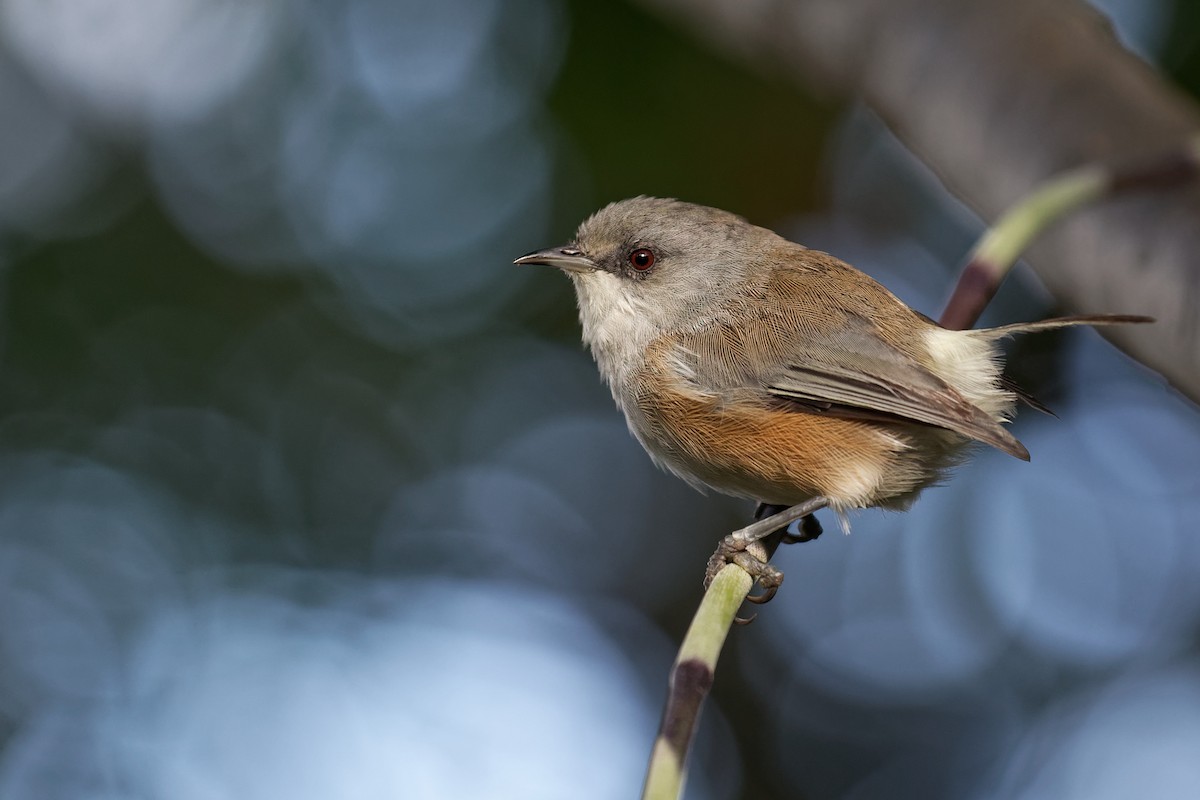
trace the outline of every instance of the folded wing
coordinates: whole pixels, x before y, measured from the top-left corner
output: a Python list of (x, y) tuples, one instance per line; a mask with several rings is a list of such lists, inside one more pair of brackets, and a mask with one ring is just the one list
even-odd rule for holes
[(710, 375), (717, 384), (708, 388), (718, 391), (739, 390), (787, 404), (799, 413), (813, 413), (848, 418), (924, 424), (946, 429), (993, 446), (1020, 459), (1029, 460), (1028, 450), (999, 423), (926, 367), (915, 354), (888, 343), (871, 320), (849, 313), (822, 332), (815, 331), (801, 319), (786, 314), (758, 318), (735, 326), (718, 326), (690, 335), (683, 345), (698, 364), (719, 365)]

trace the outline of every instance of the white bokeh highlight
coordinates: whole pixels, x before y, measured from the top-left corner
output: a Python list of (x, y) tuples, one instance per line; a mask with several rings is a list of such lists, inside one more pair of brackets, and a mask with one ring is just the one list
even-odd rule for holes
[(5, 0), (0, 5), (0, 30), (6, 43), (49, 83), (69, 93), (107, 122), (121, 126), (152, 120), (180, 120), (202, 116), (237, 91), (261, 67), (282, 27), (286, 5), (280, 0), (158, 0), (149, 4), (135, 0)]

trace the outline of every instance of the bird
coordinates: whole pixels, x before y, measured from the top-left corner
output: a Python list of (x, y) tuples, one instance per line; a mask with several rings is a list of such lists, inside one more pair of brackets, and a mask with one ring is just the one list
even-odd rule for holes
[(730, 212), (673, 199), (640, 196), (607, 205), (583, 221), (570, 244), (531, 252), (514, 263), (552, 266), (568, 274), (576, 291), (583, 338), (635, 437), (656, 464), (694, 486), (781, 507), (829, 507), (839, 513), (867, 507), (906, 510), (925, 488), (941, 482), (978, 442), (1027, 461), (1031, 454), (1006, 428), (1019, 400), (1043, 408), (1004, 376), (1000, 341), (1010, 336), (1071, 326), (1147, 322), (1149, 317), (1110, 314), (1063, 317), (970, 330), (949, 330), (909, 306), (868, 275), (830, 254), (805, 247)]

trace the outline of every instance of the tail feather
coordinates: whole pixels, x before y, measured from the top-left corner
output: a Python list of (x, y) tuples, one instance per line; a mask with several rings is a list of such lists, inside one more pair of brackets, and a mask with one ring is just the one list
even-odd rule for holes
[[(991, 328), (974, 330), (970, 332), (987, 340), (992, 341), (1014, 335), (1082, 325), (1098, 326), (1122, 324), (1138, 324), (1155, 322), (1152, 317), (1137, 315), (1102, 314), (1098, 315), (1078, 315), (1054, 318), (1035, 322), (1017, 323)], [(1043, 413), (1058, 416), (1029, 393), (1018, 386), (1007, 376), (1002, 376), (1000, 380), (1001, 386), (1029, 406)]]
[(1035, 410), (1047, 415), (1057, 418), (1057, 414), (1029, 392), (1025, 390), (1017, 384), (1008, 375), (1002, 375), (999, 379), (1000, 384), (1003, 389), (1011, 393), (1024, 403)]
[(1080, 315), (1061, 317), (1032, 322), (1010, 324), (991, 328), (977, 329), (970, 332), (984, 338), (992, 340), (1018, 334), (1029, 333), (1082, 325), (1099, 326), (1123, 324), (1137, 324), (1154, 322), (1154, 318), (1140, 315), (1106, 314)]

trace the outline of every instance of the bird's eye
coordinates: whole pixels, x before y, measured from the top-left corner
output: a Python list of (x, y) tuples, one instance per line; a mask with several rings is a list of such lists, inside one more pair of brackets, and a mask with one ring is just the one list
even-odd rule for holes
[(631, 252), (629, 256), (629, 263), (638, 271), (645, 271), (651, 268), (654, 264), (656, 259), (654, 254), (650, 249), (644, 248), (640, 248)]

